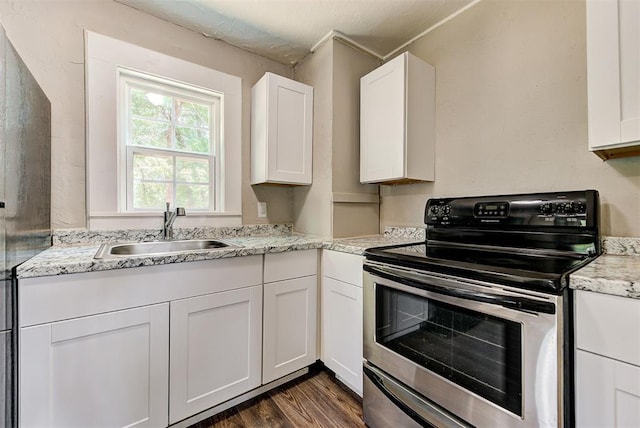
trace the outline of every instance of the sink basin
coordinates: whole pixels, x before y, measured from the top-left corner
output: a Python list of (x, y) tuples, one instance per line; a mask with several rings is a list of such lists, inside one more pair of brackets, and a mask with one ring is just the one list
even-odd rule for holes
[(96, 259), (109, 258), (126, 257), (136, 255), (148, 256), (159, 255), (218, 250), (229, 248), (237, 248), (237, 245), (218, 240), (178, 240), (176, 241), (160, 241), (129, 243), (112, 243), (102, 244), (95, 256)]

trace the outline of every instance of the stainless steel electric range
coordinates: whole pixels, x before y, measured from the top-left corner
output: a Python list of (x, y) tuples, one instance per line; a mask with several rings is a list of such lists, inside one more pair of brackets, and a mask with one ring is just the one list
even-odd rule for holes
[(476, 197), (429, 199), (425, 207), (426, 242), (368, 249), (364, 266), (364, 420), (370, 427), (451, 426), (565, 427), (573, 425), (573, 327), (572, 294), (568, 287), (569, 274), (588, 263), (600, 254), (598, 221), (599, 201), (597, 190)]

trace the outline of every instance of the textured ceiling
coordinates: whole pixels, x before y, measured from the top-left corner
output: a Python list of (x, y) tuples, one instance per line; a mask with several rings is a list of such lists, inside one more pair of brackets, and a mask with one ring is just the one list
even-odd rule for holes
[(473, 0), (115, 0), (121, 3), (181, 26), (285, 64), (295, 64), (308, 55), (311, 48), (333, 30), (337, 31), (382, 58), (442, 20), (471, 4)]

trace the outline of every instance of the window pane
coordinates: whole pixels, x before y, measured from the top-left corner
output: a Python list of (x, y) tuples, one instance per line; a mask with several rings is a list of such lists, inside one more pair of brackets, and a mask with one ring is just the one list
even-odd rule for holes
[(131, 115), (153, 119), (167, 121), (171, 121), (171, 109), (172, 97), (167, 96), (139, 89), (131, 88)]
[(208, 160), (202, 159), (176, 158), (176, 173), (177, 181), (191, 183), (202, 183), (209, 184), (209, 164)]
[(210, 109), (208, 105), (202, 104), (176, 99), (176, 116), (178, 124), (208, 129), (209, 125), (209, 115)]
[(176, 184), (176, 205), (187, 208), (198, 209), (209, 209), (209, 185), (199, 185), (195, 184), (191, 185), (183, 184)]
[(201, 153), (210, 153), (209, 131), (185, 127), (176, 127), (176, 149)]
[(171, 147), (171, 129), (170, 124), (149, 121), (142, 119), (133, 119), (132, 123), (131, 138), (131, 144), (150, 147), (167, 148)]
[(152, 155), (148, 155), (137, 153), (133, 153), (133, 176), (134, 180), (156, 181), (173, 181), (173, 158), (169, 157)]
[(157, 208), (164, 209), (166, 202), (172, 200), (173, 187), (171, 183), (158, 183), (134, 181), (133, 186), (133, 205), (135, 209), (155, 209)]

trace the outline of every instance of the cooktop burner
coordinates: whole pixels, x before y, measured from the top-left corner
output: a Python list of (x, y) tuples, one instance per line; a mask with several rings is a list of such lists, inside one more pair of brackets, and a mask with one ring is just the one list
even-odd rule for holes
[(443, 246), (421, 242), (409, 244), (368, 249), (365, 253), (368, 260), (378, 261), (420, 270), (424, 270), (461, 277), (495, 282), (542, 291), (561, 291), (568, 283), (567, 275), (589, 262), (592, 258), (587, 255), (579, 254), (564, 255), (560, 254), (524, 253), (517, 249), (512, 251)]

